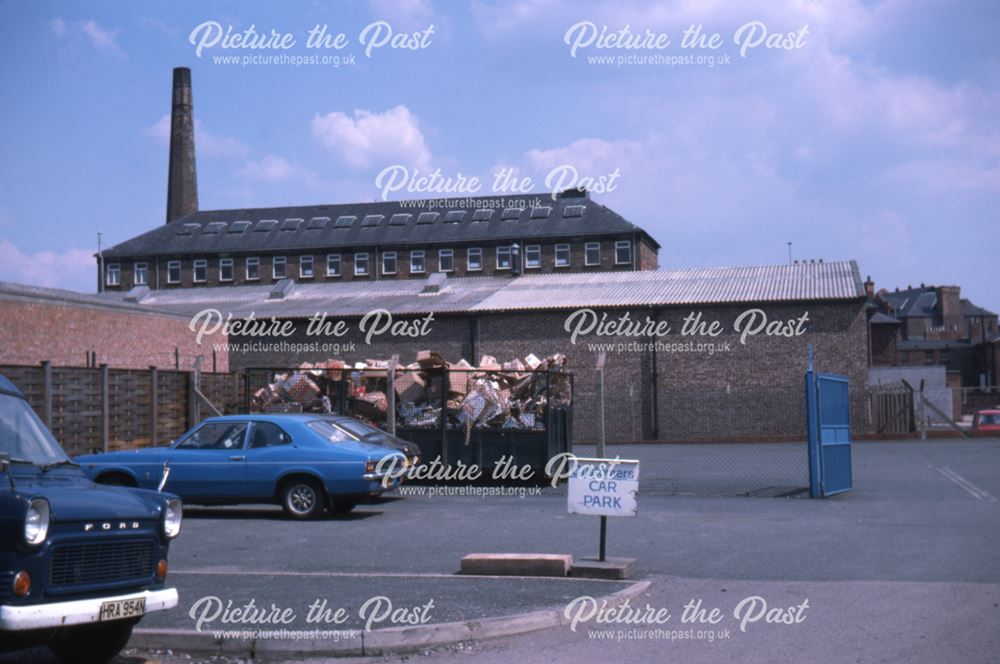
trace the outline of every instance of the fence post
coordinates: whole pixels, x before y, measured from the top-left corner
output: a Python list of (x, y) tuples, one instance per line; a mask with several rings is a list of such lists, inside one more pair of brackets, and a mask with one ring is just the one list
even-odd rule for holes
[(150, 366), (150, 436), (151, 446), (156, 446), (158, 438), (157, 424), (158, 402), (158, 370), (156, 366)]
[(605, 375), (606, 352), (601, 351), (597, 357), (596, 368), (598, 376), (598, 393), (599, 415), (599, 435), (597, 447), (597, 458), (605, 458), (606, 431), (605, 426), (605, 385), (604, 381)]
[(394, 385), (396, 369), (399, 359), (399, 355), (395, 354), (390, 357), (387, 373), (387, 383), (386, 387), (387, 405), (387, 429), (390, 434), (396, 435), (396, 397)]
[(101, 434), (102, 448), (104, 452), (108, 452), (109, 446), (109, 428), (110, 424), (109, 411), (110, 406), (109, 401), (110, 394), (109, 375), (109, 365), (105, 363), (100, 365), (101, 375)]
[(807, 370), (805, 374), (806, 406), (807, 436), (807, 446), (809, 473), (810, 493), (811, 498), (822, 498), (822, 486), (818, 414), (816, 396), (816, 379), (813, 361), (813, 348), (810, 343), (808, 350)]
[(202, 355), (196, 357), (192, 371), (188, 373), (188, 406), (189, 426), (193, 426), (200, 422), (200, 404), (198, 398), (198, 394), (200, 391), (200, 383), (201, 365)]
[(448, 368), (447, 365), (439, 370), (441, 382), (441, 399), (440, 422), (441, 446), (441, 453), (442, 465), (446, 467), (449, 465), (449, 440), (447, 428), (447, 407), (449, 384)]
[(52, 428), (52, 369), (50, 361), (42, 361), (41, 363), (43, 374), (43, 418), (46, 426), (51, 432)]

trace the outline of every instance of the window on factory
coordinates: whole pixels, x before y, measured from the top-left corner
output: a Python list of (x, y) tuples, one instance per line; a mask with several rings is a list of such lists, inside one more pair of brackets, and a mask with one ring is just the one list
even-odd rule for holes
[(167, 284), (177, 284), (181, 283), (181, 261), (169, 261), (167, 264)]
[(934, 351), (932, 350), (924, 350), (924, 365), (931, 365), (935, 364)]
[(193, 262), (193, 281), (196, 283), (202, 283), (207, 281), (207, 259), (198, 259)]
[(272, 260), (272, 271), (273, 279), (281, 279), (286, 277), (287, 259), (283, 256), (275, 256)]
[(357, 276), (363, 276), (368, 274), (369, 268), (369, 256), (367, 252), (354, 253), (354, 274)]
[(425, 252), (422, 250), (415, 250), (410, 252), (410, 272), (415, 274), (425, 273)]
[(541, 245), (526, 245), (524, 255), (525, 263), (525, 268), (541, 268)]
[(303, 279), (314, 278), (314, 256), (309, 255), (299, 257), (299, 276)]
[(452, 272), (454, 269), (454, 253), (452, 249), (440, 249), (438, 253), (438, 270), (441, 272)]
[(121, 269), (120, 264), (114, 263), (112, 264), (108, 264), (106, 271), (106, 286), (117, 286), (121, 285)]
[(507, 270), (511, 269), (511, 246), (498, 246), (496, 249), (496, 270)]
[(555, 262), (554, 260), (555, 267), (568, 267), (570, 264), (570, 244), (557, 244), (555, 247)]
[(598, 266), (601, 262), (601, 248), (599, 242), (589, 242), (585, 244), (585, 266)]
[(247, 257), (245, 263), (245, 277), (247, 281), (255, 281), (260, 279), (260, 259), (257, 257)]
[(469, 248), (467, 251), (467, 257), (468, 271), (482, 271), (482, 260), (483, 252), (482, 248)]
[(615, 242), (615, 265), (627, 265), (632, 263), (632, 250), (631, 241), (627, 240), (624, 240)]
[(382, 275), (393, 275), (397, 273), (397, 255), (395, 251), (390, 252), (382, 252)]
[(938, 360), (939, 364), (945, 365), (949, 364), (950, 354), (948, 349), (941, 349), (938, 353)]
[(144, 262), (139, 263), (135, 263), (134, 268), (134, 285), (148, 285), (148, 264)]
[(222, 258), (219, 262), (219, 279), (223, 282), (229, 282), (233, 281), (234, 275), (234, 271), (233, 267), (234, 263), (232, 258)]
[(341, 254), (328, 254), (326, 261), (326, 277), (337, 277), (341, 276)]

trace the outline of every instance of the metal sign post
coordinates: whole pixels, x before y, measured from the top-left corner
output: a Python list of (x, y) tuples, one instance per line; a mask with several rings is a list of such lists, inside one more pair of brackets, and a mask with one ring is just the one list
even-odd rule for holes
[[(597, 458), (605, 458), (605, 446), (606, 442), (605, 419), (604, 370), (606, 359), (606, 352), (602, 351), (598, 354), (596, 366), (598, 375), (598, 383), (600, 422), (600, 431), (597, 448)], [(599, 553), (599, 562), (605, 562), (606, 556), (607, 516), (603, 514), (600, 518)]]

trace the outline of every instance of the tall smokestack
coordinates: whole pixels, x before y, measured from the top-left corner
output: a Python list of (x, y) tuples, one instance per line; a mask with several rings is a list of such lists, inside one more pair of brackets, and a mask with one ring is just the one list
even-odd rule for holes
[(173, 82), (168, 190), (166, 223), (198, 211), (198, 200), (195, 155), (193, 106), (190, 69), (186, 67), (178, 67), (173, 70)]

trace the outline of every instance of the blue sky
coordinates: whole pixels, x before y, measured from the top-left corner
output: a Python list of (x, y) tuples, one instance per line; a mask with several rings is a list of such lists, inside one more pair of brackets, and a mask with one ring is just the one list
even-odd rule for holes
[[(0, 141), (0, 279), (93, 291), (97, 231), (111, 245), (164, 222), (166, 189), (167, 133), (172, 66), (191, 66), (194, 86), (200, 200), (202, 209), (374, 200), (376, 175), (387, 166), (480, 177), (487, 185), (497, 168), (510, 167), (543, 189), (546, 174), (563, 164), (595, 177), (619, 171), (616, 190), (594, 196), (648, 230), (661, 244), (664, 267), (785, 263), (790, 240), (795, 258), (855, 259), (880, 287), (954, 283), (980, 305), (1000, 311), (997, 258), (1000, 253), (1000, 53), (995, 40), (1000, 8), (996, 2), (851, 1), (630, 3), (545, 0), (447, 2), (440, 0), (349, 2), (37, 2), (0, 0), (0, 78), (4, 99)], [(344, 65), (222, 64), (214, 56), (283, 53), (299, 57), (322, 53), (304, 46), (308, 30), (319, 24), (346, 35), (349, 45), (332, 53), (357, 60)], [(297, 44), (283, 51), (206, 48), (198, 58), (188, 35), (206, 20), (235, 29), (292, 34)], [(671, 44), (659, 50), (580, 48), (574, 58), (563, 38), (580, 21), (640, 33), (668, 34)], [(396, 35), (434, 28), (423, 49), (376, 48), (367, 58), (358, 34), (376, 20), (385, 20)], [(809, 29), (796, 49), (749, 48), (744, 58), (733, 40), (739, 26), (758, 20), (771, 35)], [(729, 64), (600, 64), (592, 57), (630, 55), (730, 57)], [(681, 48), (682, 31), (694, 23), (724, 42), (715, 50)]]

